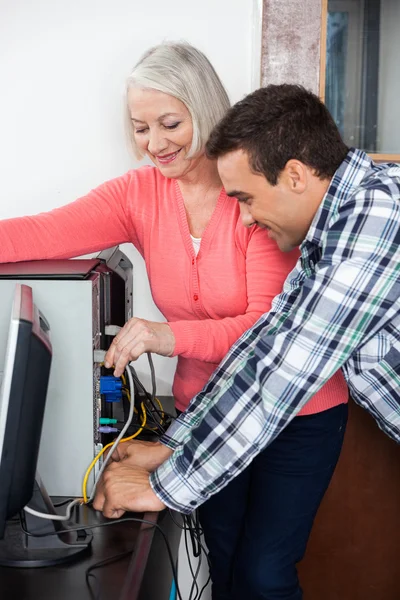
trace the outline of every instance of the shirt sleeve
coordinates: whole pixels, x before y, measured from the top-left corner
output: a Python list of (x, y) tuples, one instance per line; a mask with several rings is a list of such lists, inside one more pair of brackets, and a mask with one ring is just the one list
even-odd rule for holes
[(219, 363), (227, 353), (234, 342), (257, 321), (259, 317), (270, 309), (273, 298), (280, 293), (287, 275), (296, 264), (299, 254), (298, 249), (286, 254), (280, 251), (276, 243), (268, 238), (265, 231), (255, 226), (251, 234), (246, 253), (246, 286), (248, 302), (246, 312), (235, 317), (228, 317), (220, 319), (190, 320), (182, 320), (169, 323), (176, 340), (174, 354), (207, 362)]
[(133, 196), (138, 195), (141, 181), (139, 169), (103, 184), (85, 196), (65, 206), (38, 215), (0, 220), (0, 262), (15, 262), (27, 260), (56, 259), (68, 258), (97, 251), (129, 241), (135, 242), (135, 227), (131, 212)]
[(190, 512), (223, 487), (246, 467), (256, 455), (275, 439), (302, 407), (343, 364), (353, 353), (369, 342), (394, 317), (400, 294), (400, 214), (398, 205), (380, 189), (361, 193), (341, 209), (324, 242), (324, 250), (315, 272), (310, 272), (308, 264), (285, 288), (284, 292), (274, 303), (272, 311), (264, 317), (236, 344), (200, 394), (195, 397), (188, 409), (177, 421), (169, 435), (175, 440), (176, 451), (151, 477), (151, 484), (155, 492), (166, 505), (182, 512)]

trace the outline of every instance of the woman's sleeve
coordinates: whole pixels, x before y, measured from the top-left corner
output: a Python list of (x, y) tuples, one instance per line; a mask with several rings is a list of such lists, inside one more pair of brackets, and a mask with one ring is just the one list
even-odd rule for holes
[(285, 279), (296, 263), (300, 251), (296, 249), (288, 253), (281, 252), (276, 243), (267, 237), (266, 231), (256, 227), (253, 231), (247, 247), (246, 258), (246, 280), (248, 303), (246, 312), (236, 317), (228, 317), (220, 319), (192, 320), (183, 320), (169, 323), (176, 340), (174, 355), (181, 355), (188, 358), (194, 358), (208, 362), (219, 363), (224, 357), (234, 342), (258, 320), (261, 315), (269, 311), (273, 298), (281, 292)]
[(0, 262), (14, 262), (28, 260), (67, 258), (101, 250), (128, 241), (135, 241), (135, 232), (132, 228), (132, 215), (130, 211), (132, 190), (135, 186), (135, 170), (125, 175), (107, 182), (92, 191), (87, 195), (63, 207), (32, 216), (0, 220)]

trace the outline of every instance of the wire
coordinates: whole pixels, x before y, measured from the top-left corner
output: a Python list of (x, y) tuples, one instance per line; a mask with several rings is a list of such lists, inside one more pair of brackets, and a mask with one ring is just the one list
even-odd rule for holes
[(85, 572), (85, 576), (87, 585), (92, 595), (95, 600), (99, 600), (101, 593), (101, 587), (99, 587), (96, 595), (94, 595), (91, 586), (89, 578), (92, 577), (97, 581), (97, 577), (92, 572), (93, 570), (107, 566), (124, 558), (134, 553), (134, 547), (132, 549), (112, 556), (97, 562), (89, 567)]
[(28, 506), (24, 506), (24, 511), (32, 515), (43, 519), (59, 521), (68, 521), (71, 517), (71, 512), (73, 507), (79, 504), (82, 504), (82, 499), (80, 498), (72, 501), (67, 507), (65, 515), (56, 515), (48, 513), (43, 513), (35, 510)]
[(50, 537), (48, 536), (58, 535), (64, 532), (66, 533), (76, 531), (89, 530), (114, 525), (120, 523), (130, 522), (131, 521), (146, 524), (157, 529), (161, 534), (165, 542), (173, 576), (176, 587), (178, 599), (183, 600), (179, 587), (178, 582), (176, 566), (175, 566), (170, 545), (167, 537), (161, 526), (151, 521), (144, 519), (132, 517), (125, 517), (127, 518), (117, 519), (103, 523), (88, 526), (83, 524), (77, 527), (68, 528), (62, 531), (57, 531), (47, 532), (40, 534), (34, 534), (28, 531), (21, 521), (21, 527), (25, 534), (31, 537), (37, 538)]
[(211, 580), (211, 576), (209, 575), (205, 583), (202, 588), (198, 597), (197, 600), (201, 600), (201, 596), (202, 596), (205, 590), (209, 584)]
[(73, 500), (75, 499), (73, 498), (69, 498), (62, 501), (55, 503), (53, 503), (53, 505), (55, 508), (63, 506), (66, 504), (67, 504)]
[[(157, 415), (161, 416), (161, 420), (165, 419), (165, 415), (166, 416), (173, 421), (176, 417), (166, 412), (165, 412), (161, 405), (161, 410), (158, 408), (152, 398), (151, 394), (149, 394), (137, 376), (133, 368), (131, 367), (133, 374), (134, 382), (151, 404), (153, 408), (153, 410)], [(165, 428), (158, 422), (157, 425), (162, 434), (165, 433)], [(159, 399), (155, 400), (160, 404)]]
[[(96, 463), (108, 448), (112, 448), (115, 442), (111, 442), (102, 448), (102, 450), (98, 453), (89, 466), (85, 474), (82, 486), (82, 491), (83, 499), (84, 503), (90, 502), (87, 496), (87, 482), (91, 471)], [(119, 443), (123, 443), (131, 440), (137, 437), (146, 427), (147, 417), (145, 409), (142, 402), (141, 406), (142, 410), (142, 415), (143, 419), (140, 428), (135, 433), (128, 437), (120, 439)], [(112, 454), (113, 450), (109, 453)], [(127, 429), (124, 427), (125, 431)], [(130, 422), (128, 426), (130, 426)]]
[(199, 591), (199, 587), (197, 581), (197, 580), (201, 566), (201, 554), (197, 566), (196, 572), (194, 572), (189, 551), (188, 542), (188, 529), (185, 529), (184, 534), (185, 547), (186, 551), (189, 568), (193, 580), (189, 595), (188, 600), (192, 600), (192, 597), (195, 590), (196, 590), (195, 598), (193, 600), (196, 600)]
[(194, 557), (199, 557), (201, 554), (201, 548), (199, 542), (201, 534), (199, 519), (197, 511), (196, 510), (194, 520), (192, 515), (188, 515), (184, 517), (184, 518), (188, 524), (188, 531), (189, 529), (192, 545), (193, 553)]
[[(83, 494), (85, 503), (92, 501), (95, 495), (97, 485), (108, 463), (111, 459), (113, 452), (129, 427), (134, 415), (134, 398), (135, 400), (134, 391), (134, 387), (133, 380), (129, 365), (127, 365), (126, 372), (128, 376), (130, 389), (131, 398), (130, 409), (129, 413), (128, 418), (123, 428), (118, 436), (112, 445), (109, 453), (104, 461), (96, 478), (93, 487), (91, 494), (88, 500), (84, 498), (87, 496), (86, 489), (87, 482), (88, 476), (88, 472), (90, 472), (92, 465), (89, 468), (89, 469), (85, 475), (83, 487)], [(104, 447), (101, 452), (103, 454)]]
[[(91, 472), (95, 464), (108, 448), (111, 448), (116, 442), (111, 442), (105, 446), (100, 451), (95, 457), (90, 464), (85, 474), (82, 485), (82, 492), (83, 500), (85, 504), (90, 501), (87, 496), (87, 483)], [(142, 421), (141, 425), (138, 430), (134, 434), (127, 437), (119, 440), (119, 443), (128, 442), (132, 440), (142, 433), (146, 426), (147, 420), (147, 414), (143, 401), (140, 406), (142, 410)], [(129, 421), (129, 416), (127, 421), (128, 427), (125, 425), (118, 437), (127, 430), (130, 426), (131, 421)], [(115, 448), (110, 451), (110, 455), (112, 454)], [(128, 365), (127, 369), (133, 369)], [(97, 481), (98, 481), (100, 474), (97, 477)], [(134, 391), (133, 387), (132, 389), (133, 393)], [(161, 402), (160, 404), (162, 409)], [(93, 491), (92, 494), (93, 497)]]
[(153, 360), (150, 352), (148, 352), (147, 355), (149, 365), (151, 374), (152, 390), (152, 399), (154, 402), (156, 395), (156, 381), (155, 370)]
[[(168, 508), (170, 517), (176, 526), (186, 533), (192, 531), (193, 535), (197, 538), (197, 543), (206, 558), (209, 569), (211, 568), (210, 560), (207, 549), (206, 549), (201, 540), (202, 532), (199, 521), (197, 511), (193, 526), (191, 514), (183, 517), (183, 524), (178, 523), (175, 518), (172, 510)], [(193, 599), (189, 596), (188, 600), (200, 600), (204, 592), (211, 580), (211, 576), (209, 575), (205, 583), (199, 593), (197, 578), (200, 571), (200, 566), (198, 565), (195, 573), (192, 572), (189, 553), (187, 546), (187, 540), (185, 537), (185, 544), (189, 566), (194, 581), (191, 587), (190, 594), (193, 594), (195, 588), (198, 591)], [(195, 547), (193, 547), (193, 554), (195, 557)], [(201, 563), (201, 554), (198, 562)], [(192, 538), (192, 544), (194, 543)]]

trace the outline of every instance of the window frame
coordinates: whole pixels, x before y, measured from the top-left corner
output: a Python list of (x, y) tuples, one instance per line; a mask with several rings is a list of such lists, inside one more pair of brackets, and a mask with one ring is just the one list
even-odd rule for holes
[[(321, 0), (321, 25), (320, 48), (320, 67), (319, 90), (319, 95), (322, 101), (325, 102), (326, 65), (327, 39), (327, 30), (328, 8), (328, 0)], [(387, 153), (367, 153), (375, 162), (391, 162), (400, 163), (400, 153), (389, 154)]]

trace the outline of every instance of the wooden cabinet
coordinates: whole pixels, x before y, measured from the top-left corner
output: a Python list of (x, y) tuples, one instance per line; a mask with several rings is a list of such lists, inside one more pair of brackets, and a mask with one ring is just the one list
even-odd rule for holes
[(351, 401), (349, 408), (349, 420), (342, 453), (329, 489), (322, 503), (315, 522), (305, 558), (298, 567), (305, 600), (400, 600), (399, 570), (400, 548), (400, 446), (388, 438), (377, 426), (370, 415)]

